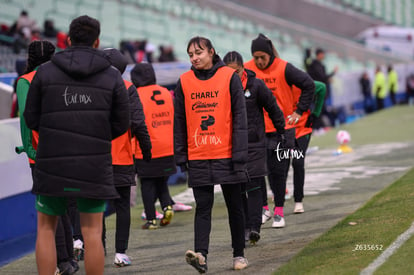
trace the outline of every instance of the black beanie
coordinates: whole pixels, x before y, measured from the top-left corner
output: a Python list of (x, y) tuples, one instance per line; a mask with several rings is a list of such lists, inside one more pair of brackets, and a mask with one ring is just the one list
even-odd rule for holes
[(270, 40), (264, 35), (260, 33), (256, 39), (252, 40), (251, 48), (251, 52), (252, 54), (257, 51), (261, 51), (273, 56), (273, 49), (271, 40)]

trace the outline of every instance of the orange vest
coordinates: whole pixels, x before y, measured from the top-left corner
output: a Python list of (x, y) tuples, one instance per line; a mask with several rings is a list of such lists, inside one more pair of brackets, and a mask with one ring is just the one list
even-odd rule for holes
[[(174, 135), (173, 137), (174, 107), (172, 97), (168, 89), (158, 85), (148, 85), (150, 86), (141, 87), (137, 89), (142, 104), (145, 117), (145, 121), (151, 141), (152, 147), (151, 154), (152, 152), (152, 158), (159, 158), (174, 155)], [(139, 144), (136, 144), (135, 159), (143, 159), (142, 152)]]
[[(34, 130), (32, 130), (32, 145), (35, 150), (37, 150), (37, 148), (39, 136), (38, 132)], [(25, 74), (19, 77), (26, 80), (30, 83), (31, 83), (36, 72), (37, 71), (32, 71), (32, 72)], [(29, 158), (29, 163), (34, 164), (35, 162), (35, 161)]]
[[(291, 87), (287, 83), (285, 77), (285, 70), (287, 62), (277, 57), (268, 69), (262, 70), (258, 69), (253, 59), (245, 63), (245, 68), (252, 70), (256, 73), (256, 77), (263, 80), (267, 86), (272, 92), (276, 99), (277, 103), (279, 107), (282, 111), (286, 120), (286, 124), (285, 129), (288, 129), (296, 127), (293, 125), (288, 125), (286, 117), (293, 113), (293, 103), (294, 101)], [(266, 133), (275, 132), (276, 130), (267, 112), (264, 109), (264, 113), (265, 129)]]
[[(299, 120), (295, 125), (296, 129), (296, 136), (295, 134), (296, 139), (305, 135), (312, 133), (312, 128), (305, 127), (306, 122), (310, 114), (310, 110), (308, 110), (304, 112), (303, 113)], [(293, 95), (294, 99), (294, 103), (293, 107), (295, 111), (297, 109), (297, 105), (302, 91), (300, 89), (293, 85), (292, 88)]]
[(199, 160), (232, 158), (232, 117), (231, 106), (230, 83), (234, 70), (227, 67), (222, 67), (217, 70), (214, 76), (207, 80), (199, 80), (195, 75), (193, 71), (189, 71), (181, 75), (180, 79), (184, 96), (187, 127), (188, 157), (189, 160)]
[[(113, 140), (112, 141), (112, 147), (111, 151), (112, 157), (112, 164), (115, 165), (133, 165), (133, 160), (131, 140), (131, 133), (130, 129), (122, 135)], [(132, 86), (132, 83), (126, 80), (124, 80), (125, 85), (127, 90)]]

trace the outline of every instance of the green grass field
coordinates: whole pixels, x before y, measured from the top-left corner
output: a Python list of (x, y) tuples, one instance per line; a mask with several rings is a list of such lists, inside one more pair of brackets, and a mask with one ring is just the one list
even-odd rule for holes
[[(357, 211), (344, 219), (330, 230), (307, 246), (288, 263), (280, 268), (275, 274), (357, 274), (366, 267), (380, 255), (396, 238), (410, 227), (414, 220), (414, 174), (414, 169), (411, 169), (406, 175), (378, 194)], [(410, 242), (405, 243), (401, 250), (393, 257), (379, 270), (377, 274), (414, 274), (414, 265), (412, 261), (414, 257), (414, 241), (412, 237)]]
[[(307, 246), (291, 260), (273, 274), (357, 274), (374, 260), (401, 234), (409, 228), (414, 221), (414, 169), (411, 169), (408, 173), (367, 202), (364, 206), (344, 219), (327, 232)], [(393, 142), (414, 142), (414, 108), (406, 106), (398, 106), (361, 119), (357, 123), (346, 125), (339, 128), (349, 131), (352, 137), (351, 145), (375, 144)], [(414, 265), (412, 261), (414, 257), (414, 237), (411, 238), (373, 274), (414, 274)], [(311, 146), (317, 146), (321, 148), (328, 148), (336, 146), (335, 136), (338, 129), (332, 129), (324, 135), (312, 138)]]
[(322, 149), (334, 146), (337, 146), (336, 139), (336, 133), (340, 130), (347, 130), (351, 135), (351, 140), (350, 145), (356, 145), (375, 144), (393, 142), (414, 142), (414, 107), (405, 105), (386, 109), (361, 118), (355, 123), (342, 125), (337, 128), (333, 128), (324, 135), (320, 136), (312, 136), (310, 146), (317, 146)]

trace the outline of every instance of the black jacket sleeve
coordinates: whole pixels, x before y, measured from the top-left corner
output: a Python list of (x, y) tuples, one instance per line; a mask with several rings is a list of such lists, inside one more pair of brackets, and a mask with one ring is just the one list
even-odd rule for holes
[(145, 121), (145, 117), (142, 104), (141, 102), (135, 86), (131, 85), (128, 89), (129, 98), (130, 106), (130, 115), (131, 129), (132, 135), (136, 137), (138, 141), (140, 147), (143, 153), (143, 155), (150, 154), (152, 147), (150, 138), (147, 127)]
[(325, 69), (323, 65), (319, 61), (315, 60), (314, 60), (309, 67), (308, 72), (308, 73), (313, 80), (318, 81), (325, 83), (327, 82), (327, 78)]
[(176, 87), (174, 94), (175, 94), (174, 109), (174, 142), (175, 158), (177, 165), (181, 167), (186, 165), (188, 158), (187, 130), (187, 125), (186, 120), (184, 96), (183, 93), (180, 80), (179, 80)]
[(232, 158), (234, 170), (239, 171), (246, 169), (246, 164), (248, 160), (248, 134), (247, 117), (245, 99), (241, 81), (239, 76), (235, 72), (231, 79), (230, 85), (232, 116), (233, 121), (232, 146)]
[(258, 92), (257, 96), (258, 106), (263, 107), (269, 115), (269, 117), (272, 121), (274, 126), (279, 134), (283, 134), (285, 131), (285, 121), (283, 113), (279, 107), (275, 98), (271, 91), (265, 84), (262, 80), (256, 78), (256, 82), (258, 86)]
[(308, 74), (301, 70), (293, 66), (292, 64), (288, 63), (285, 70), (285, 78), (289, 86), (295, 85), (297, 87), (302, 91), (297, 105), (297, 109), (298, 110), (294, 111), (300, 115), (304, 112), (310, 108), (314, 94), (315, 89), (315, 85), (313, 80)]
[(38, 76), (42, 71), (40, 67), (34, 77), (30, 85), (26, 101), (25, 109), (23, 115), (26, 122), (28, 128), (38, 131), (40, 122), (41, 106), (41, 84)]
[(125, 133), (129, 129), (130, 125), (129, 97), (124, 83), (121, 77), (120, 72), (117, 76), (115, 88), (113, 92), (112, 100), (111, 121), (111, 125), (112, 139), (114, 139)]

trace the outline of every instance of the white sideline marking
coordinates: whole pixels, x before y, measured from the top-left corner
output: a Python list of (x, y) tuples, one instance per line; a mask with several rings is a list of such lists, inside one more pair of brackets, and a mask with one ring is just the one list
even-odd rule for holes
[(382, 254), (360, 273), (362, 275), (369, 275), (373, 274), (375, 270), (379, 268), (380, 266), (386, 262), (388, 258), (410, 238), (414, 233), (414, 222), (413, 222), (410, 228), (407, 230), (396, 239)]

